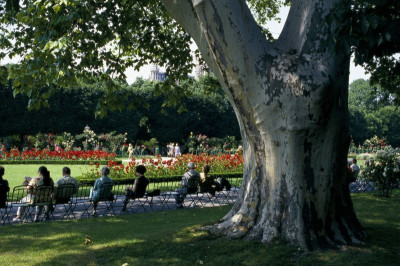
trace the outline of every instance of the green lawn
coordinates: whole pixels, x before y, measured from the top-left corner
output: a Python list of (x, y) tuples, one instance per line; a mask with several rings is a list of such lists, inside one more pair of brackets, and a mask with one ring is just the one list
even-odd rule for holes
[[(378, 198), (370, 194), (354, 194), (353, 198), (358, 217), (367, 230), (369, 237), (367, 245), (359, 247), (347, 247), (334, 251), (316, 251), (308, 253), (279, 241), (267, 246), (255, 241), (230, 240), (216, 237), (197, 229), (203, 225), (212, 223), (229, 211), (230, 206), (199, 209), (188, 209), (157, 213), (138, 214), (114, 217), (86, 219), (0, 227), (0, 265), (194, 265), (359, 265), (399, 265), (400, 257), (400, 194), (397, 190), (393, 198)], [(85, 235), (89, 235), (94, 243), (88, 245), (84, 245)]]
[[(24, 176), (29, 176), (33, 177), (37, 176), (38, 169), (42, 165), (33, 164), (35, 165), (7, 165), (7, 164), (2, 166), (5, 168), (5, 174), (3, 178), (8, 180), (9, 184), (11, 188), (15, 186), (21, 185), (24, 179)], [(55, 182), (62, 177), (62, 168), (67, 165), (56, 165), (48, 164), (50, 165), (45, 165), (50, 172), (52, 177)], [(71, 165), (67, 166), (70, 167), (72, 176), (80, 176), (84, 173), (89, 171), (89, 166), (83, 165)]]

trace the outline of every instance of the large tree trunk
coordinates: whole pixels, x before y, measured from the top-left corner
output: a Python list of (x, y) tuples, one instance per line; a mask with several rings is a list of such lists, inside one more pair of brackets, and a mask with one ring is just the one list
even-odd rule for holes
[(349, 58), (342, 54), (331, 54), (318, 51), (320, 41), (326, 39), (329, 27), (316, 25), (325, 24), (323, 20), (333, 6), (334, 0), (294, 1), (284, 29), (278, 41), (271, 43), (266, 41), (250, 13), (244, 1), (214, 0), (201, 0), (185, 1), (163, 0), (164, 4), (173, 17), (192, 35), (206, 61), (224, 88), (234, 108), (240, 125), (244, 148), (245, 161), (244, 176), (239, 198), (229, 213), (224, 217), (222, 222), (209, 228), (214, 233), (235, 238), (260, 239), (266, 243), (279, 236), (308, 249), (334, 247), (345, 244), (363, 243), (365, 233), (357, 219), (352, 204), (346, 179), (346, 161), (349, 142), (347, 97)]

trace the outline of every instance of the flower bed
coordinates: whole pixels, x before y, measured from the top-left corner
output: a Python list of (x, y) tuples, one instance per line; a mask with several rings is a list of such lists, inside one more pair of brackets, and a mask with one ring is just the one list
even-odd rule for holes
[[(110, 162), (107, 160), (0, 160), (0, 164), (3, 165), (14, 165), (18, 164), (19, 165), (40, 164), (47, 165), (45, 164), (57, 165), (55, 164), (66, 165), (92, 165), (98, 163), (101, 165), (106, 165)], [(122, 161), (123, 160), (116, 160), (115, 162), (121, 165)]]
[[(110, 160), (107, 166), (111, 169), (110, 177), (113, 179), (132, 179), (136, 178), (135, 171), (135, 167), (140, 164), (146, 165), (147, 170), (146, 177), (150, 178), (181, 177), (187, 170), (187, 164), (193, 161), (196, 165), (196, 170), (200, 172), (202, 171), (202, 167), (206, 164), (210, 165), (212, 174), (218, 173), (219, 174), (232, 174), (243, 173), (243, 155), (231, 155), (227, 154), (221, 155), (210, 155), (204, 154), (198, 155), (186, 154), (174, 159), (162, 160), (161, 156), (157, 156), (155, 159), (151, 158), (144, 158), (140, 161), (136, 162), (134, 158), (126, 166), (120, 163)], [(100, 164), (93, 164), (89, 171), (82, 176), (82, 180), (94, 180), (100, 177)]]
[(97, 161), (106, 160), (111, 160), (115, 159), (116, 155), (115, 153), (108, 153), (104, 151), (98, 150), (94, 150), (84, 151), (80, 150), (78, 151), (70, 150), (68, 151), (61, 149), (58, 151), (50, 151), (49, 149), (45, 149), (39, 150), (32, 148), (32, 149), (21, 152), (17, 149), (12, 149), (8, 152), (4, 148), (0, 156), (0, 160), (99, 160)]

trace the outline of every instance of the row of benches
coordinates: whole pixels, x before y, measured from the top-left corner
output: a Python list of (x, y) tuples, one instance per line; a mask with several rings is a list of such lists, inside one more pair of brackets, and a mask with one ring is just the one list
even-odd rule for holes
[[(54, 211), (44, 212), (37, 217), (39, 221), (61, 219), (74, 219), (95, 216), (104, 216), (140, 212), (159, 211), (176, 209), (174, 194), (174, 190), (178, 187), (179, 181), (164, 181), (150, 183), (147, 191), (160, 190), (161, 194), (154, 196), (149, 196), (153, 193), (147, 193), (141, 198), (131, 199), (124, 213), (122, 209), (126, 185), (134, 185), (129, 183), (124, 182), (107, 187), (103, 187), (100, 191), (104, 191), (105, 195), (100, 195), (100, 201), (95, 212), (90, 197), (90, 188), (89, 184), (82, 184), (76, 192), (72, 184), (65, 185), (57, 188), (57, 193), (58, 197), (54, 200), (54, 194), (53, 187), (47, 187), (43, 186), (38, 188), (34, 191), (27, 191), (26, 186), (18, 186), (13, 188), (8, 194), (5, 208), (0, 208), (0, 224), (3, 225), (13, 223), (12, 218), (16, 217), (16, 210), (20, 207), (26, 209), (23, 216), (20, 221), (27, 222), (33, 222), (39, 209), (47, 209), (49, 205), (54, 207)], [(184, 204), (185, 207), (200, 206), (220, 206), (234, 203), (238, 195), (238, 186), (231, 188), (229, 191), (225, 190), (217, 192), (214, 197), (209, 193), (201, 193), (201, 188), (198, 192), (187, 194)], [(110, 191), (113, 196), (109, 197)], [(25, 201), (20, 201), (27, 198)]]

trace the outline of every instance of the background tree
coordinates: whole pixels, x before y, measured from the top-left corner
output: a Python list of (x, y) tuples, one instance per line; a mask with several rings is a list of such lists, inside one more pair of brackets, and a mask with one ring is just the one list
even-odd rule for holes
[(187, 86), (192, 93), (182, 98), (182, 102), (186, 104), (186, 109), (178, 114), (179, 106), (162, 107), (164, 97), (161, 95), (155, 96), (156, 83), (139, 79), (131, 85), (124, 85), (121, 89), (120, 93), (127, 95), (127, 103), (136, 103), (131, 109), (118, 112), (112, 112), (102, 119), (94, 115), (98, 101), (107, 91), (98, 84), (81, 84), (76, 88), (64, 88), (56, 89), (52, 96), (48, 98), (49, 108), (28, 111), (26, 108), (29, 98), (23, 95), (17, 95), (14, 99), (11, 88), (0, 84), (0, 107), (0, 118), (2, 125), (0, 136), (17, 135), (21, 137), (28, 134), (34, 135), (40, 132), (58, 134), (69, 132), (75, 135), (80, 133), (87, 124), (97, 133), (115, 131), (121, 134), (128, 133), (128, 140), (134, 143), (140, 140), (148, 140), (155, 137), (162, 144), (173, 141), (181, 143), (193, 132), (197, 134), (205, 134), (211, 137), (223, 138), (227, 136), (234, 136), (240, 140), (240, 130), (234, 112), (221, 88), (209, 92), (203, 80), (198, 81), (183, 82), (180, 86)]
[(394, 101), (395, 97), (387, 91), (383, 90), (380, 86), (372, 87), (368, 80), (359, 79), (350, 84), (349, 89), (349, 104), (350, 132), (351, 136), (356, 145), (361, 145), (368, 139), (376, 135), (383, 139), (389, 144), (395, 147), (400, 146), (399, 129), (400, 112)]
[[(246, 1), (208, 0), (179, 1), (171, 0), (153, 1), (86, 1), (68, 0), (26, 2), (18, 8), (9, 8), (1, 17), (2, 36), (1, 47), (10, 55), (17, 54), (23, 57), (20, 62), (7, 69), (8, 77), (13, 80), (15, 93), (24, 93), (33, 98), (29, 106), (37, 107), (40, 103), (34, 99), (51, 94), (56, 84), (66, 86), (74, 83), (78, 78), (87, 82), (99, 81), (112, 93), (124, 76), (125, 67), (133, 65), (137, 68), (149, 62), (167, 66), (168, 79), (163, 87), (172, 103), (177, 102), (185, 91), (183, 86), (170, 86), (185, 78), (191, 66), (189, 43), (190, 37), (195, 41), (205, 61), (217, 78), (232, 104), (240, 126), (245, 158), (245, 168), (242, 187), (237, 202), (221, 223), (210, 228), (212, 232), (236, 238), (259, 239), (266, 243), (278, 236), (309, 249), (361, 243), (365, 238), (365, 233), (355, 215), (346, 180), (346, 158), (350, 139), (348, 125), (348, 95), (349, 55), (346, 50), (325, 51), (323, 43), (333, 47), (336, 43), (330, 36), (336, 32), (338, 24), (325, 23), (327, 15), (332, 14), (336, 5), (349, 9), (344, 0), (294, 0), (282, 33), (275, 42), (269, 41), (251, 13)], [(125, 95), (110, 93), (102, 98), (103, 106), (110, 108), (121, 108)], [(256, 14), (273, 12), (276, 1), (259, 1), (263, 10)], [(339, 21), (344, 17), (338, 13)], [(167, 15), (167, 11), (176, 21)]]

